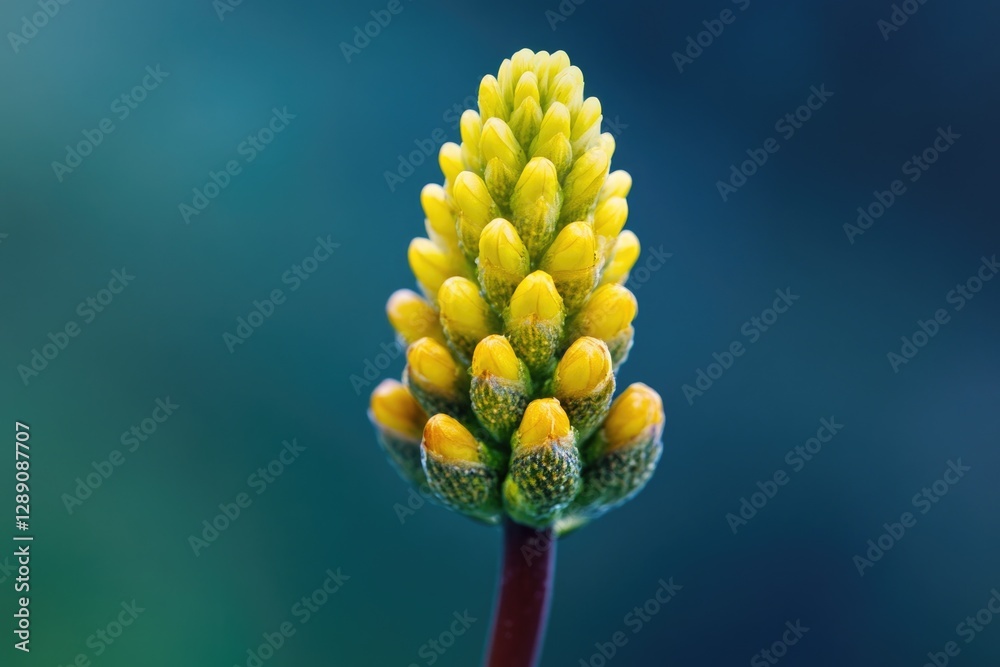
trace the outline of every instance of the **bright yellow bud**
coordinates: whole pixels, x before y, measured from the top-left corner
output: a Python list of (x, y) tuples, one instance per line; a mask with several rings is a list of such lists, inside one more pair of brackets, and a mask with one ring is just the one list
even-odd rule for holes
[(446, 142), (441, 147), (439, 154), (439, 165), (449, 187), (453, 184), (455, 179), (465, 168), (462, 156), (462, 151), (461, 146), (453, 142)]
[(658, 393), (643, 383), (634, 383), (615, 399), (603, 427), (604, 437), (608, 444), (608, 452), (628, 446), (640, 440), (658, 439), (662, 431), (664, 420), (664, 413), (662, 401)]
[[(536, 54), (529, 49), (525, 48), (515, 53), (511, 59), (511, 66), (510, 70), (512, 79), (516, 84), (520, 84), (525, 75), (529, 73), (534, 77), (538, 77), (533, 70), (535, 62)], [(516, 86), (515, 88), (515, 98), (516, 96)]]
[(508, 340), (503, 335), (490, 335), (479, 342), (472, 357), (471, 370), (472, 377), (481, 377), (484, 373), (514, 382), (521, 380), (519, 361)]
[(480, 265), (484, 264), (502, 269), (507, 272), (523, 277), (529, 264), (527, 250), (510, 222), (502, 218), (497, 218), (488, 224), (483, 230), (480, 240)]
[(548, 60), (545, 78), (549, 81), (551, 86), (557, 76), (572, 65), (569, 57), (565, 51), (559, 50), (552, 53)]
[(623, 170), (617, 170), (610, 173), (601, 189), (598, 202), (603, 202), (613, 197), (627, 197), (632, 187), (632, 179), (629, 173)]
[(610, 160), (607, 154), (600, 147), (594, 147), (586, 151), (573, 165), (565, 180), (563, 188), (565, 197), (561, 218), (563, 222), (586, 219), (599, 194), (607, 176)]
[(457, 233), (453, 213), (444, 188), (436, 184), (426, 184), (422, 190), (420, 196), (421, 204), (430, 228), (442, 237), (451, 240), (457, 239)]
[(612, 378), (612, 360), (607, 345), (601, 340), (591, 337), (580, 337), (569, 347), (556, 367), (555, 376), (556, 393), (560, 396), (579, 396), (592, 394)]
[(534, 316), (541, 320), (551, 320), (560, 317), (563, 312), (563, 302), (551, 277), (543, 271), (535, 271), (524, 278), (518, 286), (510, 300), (509, 314), (510, 320), (516, 322)]
[(427, 450), (448, 462), (481, 463), (480, 446), (476, 439), (463, 425), (453, 418), (445, 414), (436, 414), (428, 420), (423, 431), (423, 445)]
[(583, 102), (584, 81), (582, 72), (579, 67), (570, 66), (556, 75), (549, 89), (549, 96), (551, 100), (561, 102), (570, 110), (571, 114), (576, 115)]
[(590, 97), (584, 101), (574, 121), (571, 137), (571, 141), (575, 152), (581, 153), (598, 143), (601, 134), (600, 129), (602, 117), (602, 110), (600, 102), (597, 97)]
[(375, 420), (379, 425), (415, 440), (420, 438), (427, 416), (407, 388), (396, 380), (386, 379), (377, 386), (371, 396), (370, 408)]
[(632, 292), (623, 286), (616, 284), (606, 284), (595, 290), (580, 314), (581, 329), (579, 333), (595, 337), (607, 341), (611, 339), (630, 325), (637, 313), (637, 302)]
[(538, 135), (532, 147), (533, 153), (545, 145), (552, 139), (558, 135), (562, 135), (568, 139), (571, 135), (571, 120), (570, 113), (566, 106), (558, 102), (552, 104), (546, 111), (541, 122)]
[(497, 79), (491, 75), (487, 75), (482, 80), (480, 85), (478, 102), (481, 116), (484, 121), (494, 117), (505, 119), (508, 117), (509, 113), (504, 97)]
[(551, 274), (572, 271), (581, 271), (594, 267), (597, 263), (597, 241), (593, 229), (589, 223), (581, 221), (572, 223), (563, 228), (545, 254), (540, 264), (543, 269)]
[(386, 307), (388, 318), (392, 326), (403, 339), (408, 344), (424, 337), (431, 337), (443, 342), (444, 338), (437, 310), (423, 298), (411, 290), (401, 289), (393, 293), (388, 300)]
[(536, 157), (531, 159), (521, 174), (510, 198), (510, 207), (513, 214), (513, 223), (533, 258), (537, 258), (541, 251), (552, 242), (560, 209), (560, 190), (558, 173), (554, 164), (545, 157)]
[(614, 137), (611, 133), (605, 132), (600, 135), (599, 141), (598, 145), (603, 149), (608, 156), (610, 160), (614, 155), (616, 147), (616, 142)]
[(446, 279), (459, 273), (451, 256), (444, 250), (427, 238), (416, 238), (411, 241), (408, 251), (408, 258), (410, 266), (417, 280), (429, 295), (434, 295)]
[(605, 267), (601, 280), (601, 284), (621, 283), (626, 280), (630, 271), (639, 257), (640, 251), (640, 243), (635, 234), (627, 230), (619, 235), (614, 245), (609, 263)]
[(480, 141), (482, 129), (482, 120), (475, 110), (469, 109), (464, 111), (460, 119), (460, 134), (462, 141), (461, 149), (463, 161), (467, 168), (476, 171), (480, 171), (482, 167), (480, 156)]
[(410, 380), (426, 391), (444, 395), (453, 394), (460, 376), (460, 370), (449, 351), (445, 346), (431, 338), (422, 338), (411, 344), (407, 350), (407, 372)]
[(516, 174), (525, 166), (525, 155), (513, 132), (504, 120), (497, 118), (490, 118), (484, 123), (481, 141), (481, 151), (483, 159), (486, 163), (495, 158), (499, 159), (502, 164)]
[(514, 91), (514, 107), (519, 108), (529, 97), (540, 104), (540, 96), (537, 78), (533, 71), (525, 71), (517, 81)]
[(478, 285), (467, 278), (455, 276), (445, 281), (439, 290), (438, 301), (441, 311), (441, 321), (447, 337), (458, 350), (467, 360), (478, 341), (492, 333), (492, 314), (488, 305), (480, 294)]
[(604, 201), (597, 206), (594, 215), (595, 232), (599, 235), (612, 238), (617, 237), (624, 227), (628, 216), (628, 207), (627, 200), (623, 197), (614, 197)]
[(529, 404), (523, 416), (516, 435), (519, 448), (531, 448), (541, 446), (564, 439), (571, 435), (572, 430), (569, 418), (557, 399), (552, 398), (534, 400)]

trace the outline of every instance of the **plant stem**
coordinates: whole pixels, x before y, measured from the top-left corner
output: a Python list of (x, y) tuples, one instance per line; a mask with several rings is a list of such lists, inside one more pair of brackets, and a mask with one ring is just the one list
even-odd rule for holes
[(498, 594), (485, 667), (536, 667), (542, 649), (554, 579), (556, 539), (551, 528), (536, 530), (516, 523), (507, 517), (504, 524), (504, 552)]

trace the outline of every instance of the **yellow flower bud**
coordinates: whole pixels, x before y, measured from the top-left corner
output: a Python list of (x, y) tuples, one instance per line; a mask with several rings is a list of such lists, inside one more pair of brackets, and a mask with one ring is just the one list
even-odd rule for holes
[(564, 312), (562, 300), (551, 277), (543, 271), (535, 271), (527, 276), (518, 286), (510, 300), (509, 319), (514, 322), (525, 320), (531, 317), (542, 320), (555, 320), (561, 318)]
[(552, 86), (557, 76), (572, 65), (568, 55), (563, 50), (559, 50), (552, 53), (547, 62), (547, 69), (545, 75), (545, 79), (549, 81), (550, 88)]
[(543, 157), (534, 157), (526, 166), (520, 176), (510, 198), (510, 205), (513, 215), (513, 224), (533, 259), (537, 259), (547, 246), (552, 242), (560, 209), (560, 189), (557, 170), (551, 161)]
[(393, 293), (388, 300), (386, 308), (389, 321), (393, 327), (407, 345), (423, 337), (431, 337), (443, 343), (445, 339), (440, 323), (438, 311), (429, 303), (413, 291), (406, 289), (400, 289)]
[(561, 135), (568, 139), (571, 135), (571, 118), (570, 113), (566, 106), (557, 102), (552, 104), (545, 112), (536, 138), (531, 148), (533, 155), (537, 155), (537, 150), (551, 141), (554, 137)]
[(534, 72), (525, 70), (517, 81), (514, 91), (514, 109), (518, 108), (530, 98), (540, 105), (541, 99), (538, 84), (538, 80)]
[(613, 135), (607, 132), (600, 134), (598, 145), (608, 154), (609, 160), (613, 158), (616, 147), (616, 141)]
[(487, 298), (499, 312), (509, 301), (515, 289), (529, 271), (530, 261), (528, 251), (511, 223), (498, 217), (487, 225), (480, 236), (479, 255), (479, 277)]
[(478, 113), (474, 110), (469, 109), (464, 111), (460, 119), (460, 133), (462, 141), (462, 158), (466, 168), (478, 172), (483, 168), (480, 158), (480, 141), (482, 130), (482, 122)]
[(516, 434), (516, 440), (518, 448), (527, 449), (564, 441), (572, 435), (572, 429), (569, 418), (557, 399), (552, 398), (534, 400), (528, 405)]
[(570, 66), (559, 73), (554, 79), (550, 87), (549, 96), (551, 100), (560, 102), (568, 108), (571, 114), (575, 117), (582, 106), (584, 91), (584, 83), (582, 71), (577, 66)]
[(459, 209), (459, 238), (465, 253), (470, 259), (475, 257), (478, 251), (479, 239), (481, 233), (486, 224), (497, 217), (498, 210), (483, 179), (471, 171), (464, 171), (457, 176), (453, 191), (453, 196)]
[(612, 197), (600, 203), (597, 207), (594, 214), (594, 223), (595, 231), (598, 235), (611, 238), (617, 237), (624, 227), (628, 216), (628, 207), (627, 200), (623, 197)]
[[(422, 338), (411, 344), (407, 350), (407, 377), (412, 390), (415, 386), (421, 390), (443, 396), (451, 396), (457, 393), (460, 386), (461, 371), (447, 348), (440, 343), (430, 338)], [(426, 410), (431, 413), (436, 410)], [(419, 400), (419, 395), (415, 394)]]
[(489, 163), (493, 158), (497, 158), (508, 168), (516, 174), (525, 166), (525, 155), (513, 132), (504, 120), (497, 118), (489, 118), (484, 124), (481, 139), (481, 151), (483, 160)]
[(550, 274), (563, 299), (566, 310), (572, 313), (584, 302), (597, 283), (598, 273), (598, 252), (597, 239), (590, 224), (582, 221), (572, 223), (563, 228), (545, 254), (540, 263), (541, 268)]
[(604, 183), (599, 194), (598, 203), (601, 203), (613, 197), (627, 197), (632, 187), (632, 179), (629, 173), (623, 170), (617, 170), (610, 173)]
[(651, 440), (657, 440), (661, 436), (664, 422), (664, 412), (662, 400), (658, 393), (644, 383), (633, 383), (614, 400), (603, 426), (603, 434), (607, 444), (607, 451), (616, 451), (634, 444)]
[(427, 416), (407, 388), (396, 380), (386, 379), (377, 386), (371, 395), (370, 404), (371, 413), (376, 424), (386, 429), (390, 429), (399, 434), (415, 440), (420, 438)]
[(607, 176), (610, 161), (606, 153), (600, 147), (594, 147), (582, 155), (573, 165), (565, 180), (563, 188), (565, 197), (560, 221), (564, 223), (576, 220), (583, 220), (587, 218), (596, 201)]
[(493, 75), (487, 75), (482, 80), (480, 86), (478, 99), (480, 114), (484, 122), (489, 119), (494, 117), (506, 120), (509, 114), (504, 97), (497, 80)]
[(451, 206), (444, 188), (436, 184), (426, 184), (420, 194), (421, 204), (430, 230), (441, 239), (449, 243), (457, 243), (457, 237), (456, 224)]
[(510, 70), (512, 82), (515, 82), (515, 100), (517, 96), (516, 87), (520, 83), (526, 74), (530, 74), (537, 79), (537, 75), (534, 70), (536, 55), (531, 49), (524, 48), (515, 53), (511, 59), (511, 66)]
[(440, 247), (428, 239), (424, 238), (416, 238), (411, 241), (408, 252), (408, 258), (410, 266), (418, 282), (429, 296), (433, 297), (447, 278), (462, 273), (456, 266), (455, 259)]
[(465, 166), (463, 161), (461, 146), (453, 142), (446, 142), (441, 147), (439, 154), (439, 165), (446, 181), (446, 188), (449, 192), (458, 174), (465, 170)]
[(527, 97), (520, 105), (516, 106), (509, 123), (512, 131), (520, 146), (530, 146), (538, 131), (543, 116), (543, 112), (538, 101), (532, 97)]
[(589, 395), (612, 379), (612, 361), (606, 344), (601, 340), (591, 337), (580, 337), (570, 346), (557, 365), (554, 378), (556, 395), (561, 397)]
[(616, 283), (609, 283), (597, 288), (571, 324), (570, 329), (573, 335), (583, 335), (598, 338), (606, 342), (611, 353), (615, 368), (625, 360), (633, 340), (633, 330), (631, 323), (637, 314), (637, 303), (634, 295), (625, 287)]
[(496, 77), (501, 96), (504, 100), (508, 101), (513, 97), (514, 85), (516, 81), (512, 74), (512, 66), (511, 59), (504, 59), (501, 64)]
[(473, 377), (479, 377), (485, 374), (498, 377), (513, 382), (521, 381), (520, 363), (508, 340), (503, 335), (490, 335), (480, 341), (476, 347), (472, 357), (471, 370)]
[(467, 278), (461, 277), (451, 277), (443, 283), (438, 294), (438, 301), (441, 311), (441, 321), (446, 337), (458, 354), (465, 360), (469, 359), (478, 342), (492, 333), (495, 325), (492, 311), (479, 292), (479, 286)]
[(423, 446), (430, 452), (436, 455), (445, 461), (450, 462), (481, 463), (480, 446), (477, 440), (463, 425), (453, 418), (444, 414), (436, 414), (428, 420), (423, 430)]
[(575, 154), (582, 154), (592, 147), (600, 145), (602, 110), (600, 102), (596, 97), (590, 97), (584, 101), (574, 121), (571, 137), (570, 137), (573, 148)]
[(635, 234), (627, 230), (619, 235), (613, 247), (611, 257), (603, 272), (601, 279), (601, 284), (617, 283), (622, 284), (628, 280), (629, 273), (640, 255), (640, 243)]

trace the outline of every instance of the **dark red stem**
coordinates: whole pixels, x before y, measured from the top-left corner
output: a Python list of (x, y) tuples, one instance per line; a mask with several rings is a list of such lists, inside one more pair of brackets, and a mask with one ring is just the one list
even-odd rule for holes
[(505, 519), (503, 560), (497, 600), (485, 667), (537, 667), (545, 632), (554, 578), (556, 542), (552, 529), (536, 530)]

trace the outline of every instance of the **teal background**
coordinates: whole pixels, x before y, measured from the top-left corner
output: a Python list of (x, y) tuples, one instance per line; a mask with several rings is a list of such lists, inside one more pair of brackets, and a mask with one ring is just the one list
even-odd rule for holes
[[(920, 665), (952, 639), (962, 648), (951, 664), (982, 667), (1000, 662), (1000, 618), (965, 644), (955, 626), (984, 607), (999, 580), (998, 334), (1000, 281), (987, 286), (896, 374), (885, 356), (946, 302), (946, 294), (1000, 249), (996, 227), (997, 7), (980, 2), (928, 2), (885, 42), (875, 23), (893, 11), (889, 2), (697, 3), (584, 2), (553, 29), (545, 13), (559, 3), (410, 2), (349, 64), (339, 47), (385, 3), (243, 2), (220, 19), (210, 0), (171, 2), (70, 1), (15, 54), (7, 37), (38, 4), (12, 0), (0, 7), (3, 157), (0, 166), (0, 426), (11, 440), (14, 419), (32, 425), (32, 653), (12, 650), (13, 582), (0, 570), (0, 665), (69, 665), (80, 652), (101, 666), (246, 665), (246, 652), (288, 619), (298, 630), (265, 665), (427, 665), (419, 649), (466, 609), (477, 620), (435, 664), (477, 665), (488, 629), (500, 535), (432, 505), (398, 518), (409, 492), (381, 456), (366, 419), (367, 391), (351, 384), (393, 339), (382, 309), (389, 293), (413, 282), (404, 258), (408, 240), (423, 233), (418, 190), (441, 177), (431, 159), (391, 192), (383, 175), (439, 128), (456, 140), (452, 106), (475, 94), (479, 79), (520, 47), (567, 51), (620, 134), (613, 165), (634, 175), (629, 225), (645, 245), (673, 255), (639, 287), (638, 341), (618, 383), (647, 382), (663, 394), (667, 411), (666, 449), (658, 474), (638, 499), (560, 544), (555, 598), (543, 664), (577, 666), (620, 629), (629, 637), (608, 665), (744, 665), (798, 619), (811, 629), (782, 662), (803, 665)], [(841, 227), (900, 174), (900, 166), (950, 124), (962, 138), (852, 246)], [(835, 95), (726, 203), (714, 185), (822, 83)], [(852, 560), (958, 457), (973, 469), (861, 578)], [(297, 116), (189, 225), (177, 211), (278, 107)], [(773, 290), (787, 287), (802, 298), (691, 406), (681, 391), (773, 300)], [(725, 518), (768, 477), (832, 415), (845, 428), (734, 536)], [(15, 370), (58, 331), (124, 266), (136, 279), (26, 386)], [(276, 287), (288, 300), (232, 354), (221, 337)], [(187, 540), (226, 503), (249, 490), (253, 503), (197, 557)], [(737, 19), (680, 74), (670, 55), (728, 6)], [(60, 183), (50, 164), (108, 115), (117, 128)], [(117, 448), (125, 461), (70, 515), (61, 498)], [(111, 103), (158, 64), (170, 75), (123, 121), (112, 115)], [(684, 589), (635, 635), (623, 619), (670, 577)], [(292, 438), (307, 449), (258, 496), (246, 481)], [(304, 625), (291, 608), (338, 568), (351, 579)], [(98, 657), (86, 641), (133, 598), (145, 611)], [(133, 453), (119, 438), (167, 396), (180, 407)], [(293, 292), (281, 277), (328, 235), (340, 248)], [(13, 484), (11, 462), (0, 469), (0, 490)], [(397, 377), (403, 364), (396, 358), (380, 377)]]

